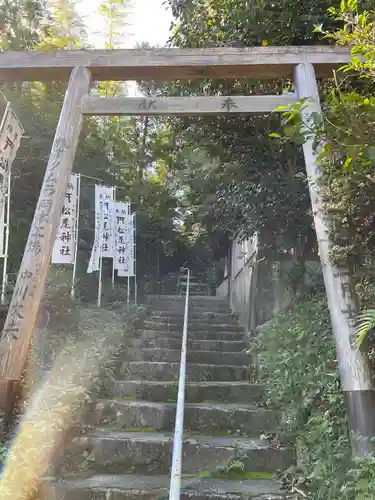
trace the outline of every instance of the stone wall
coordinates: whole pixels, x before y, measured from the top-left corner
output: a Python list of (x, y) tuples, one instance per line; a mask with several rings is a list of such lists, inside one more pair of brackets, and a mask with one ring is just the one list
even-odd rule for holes
[[(301, 290), (303, 285), (311, 284), (322, 281), (320, 263), (315, 261), (308, 261), (301, 284), (294, 290), (292, 275), (295, 264), (291, 256), (288, 260), (284, 255), (283, 260), (271, 262), (259, 256), (257, 239), (253, 238), (244, 242), (234, 241), (232, 248), (230, 295), (230, 302), (232, 310), (239, 315), (240, 322), (244, 326), (245, 332), (255, 331), (256, 326), (266, 323), (278, 312), (287, 306)], [(225, 278), (216, 291), (216, 295), (222, 297), (228, 297), (228, 272)]]

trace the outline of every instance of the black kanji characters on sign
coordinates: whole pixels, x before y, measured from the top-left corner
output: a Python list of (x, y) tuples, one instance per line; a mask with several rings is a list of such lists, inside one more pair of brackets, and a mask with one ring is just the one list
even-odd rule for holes
[(69, 149), (69, 145), (66, 139), (67, 138), (62, 137), (57, 139), (54, 144), (55, 148), (54, 148), (56, 152), (58, 157), (60, 157), (61, 154), (65, 152)]
[(138, 109), (143, 110), (157, 109), (156, 102), (156, 100), (144, 98), (141, 101), (137, 107)]
[(6, 137), (5, 144), (4, 148), (3, 148), (5, 152), (8, 148), (8, 147), (13, 148), (14, 146), (14, 142), (8, 137)]
[(60, 236), (60, 241), (67, 243), (69, 243), (71, 241), (72, 237), (72, 235), (70, 231), (65, 231), (67, 232), (62, 232)]
[(70, 229), (70, 223), (69, 218), (62, 218), (60, 228), (63, 229)]
[(71, 256), (71, 254), (70, 247), (65, 245), (63, 245), (60, 250), (60, 254), (63, 256)]
[(5, 158), (0, 156), (0, 168), (6, 171), (8, 170), (9, 162), (8, 158)]
[(221, 109), (223, 109), (229, 112), (233, 109), (238, 107), (234, 100), (230, 97), (224, 99), (221, 106)]

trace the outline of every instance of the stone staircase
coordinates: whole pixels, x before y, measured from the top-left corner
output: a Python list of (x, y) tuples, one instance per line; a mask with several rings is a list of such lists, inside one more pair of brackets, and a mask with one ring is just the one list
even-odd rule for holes
[[(92, 416), (95, 426), (93, 431), (75, 440), (73, 447), (74, 453), (65, 458), (65, 471), (58, 481), (47, 482), (42, 489), (41, 500), (79, 500), (168, 499), (168, 493), (182, 334), (184, 297), (170, 296), (151, 296), (148, 303), (149, 313), (144, 323), (143, 336), (134, 339), (119, 363), (117, 373), (108, 382), (105, 397), (98, 402)], [(295, 459), (291, 450), (271, 446), (267, 441), (259, 439), (262, 433), (275, 431), (279, 415), (262, 407), (262, 388), (255, 383), (253, 370), (246, 354), (243, 334), (226, 301), (213, 297), (191, 297), (188, 336), (188, 357), (185, 412), (184, 422), (183, 471), (181, 498), (212, 500), (254, 498), (267, 500), (284, 498), (288, 496), (271, 477), (276, 470), (287, 468)]]

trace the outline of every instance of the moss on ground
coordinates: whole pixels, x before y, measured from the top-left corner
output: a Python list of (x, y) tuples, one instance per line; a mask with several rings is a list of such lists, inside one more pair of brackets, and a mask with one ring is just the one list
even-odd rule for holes
[(253, 479), (273, 479), (275, 474), (264, 472), (243, 472), (245, 473), (237, 472), (231, 472), (219, 471), (213, 472), (205, 471), (200, 473), (200, 478), (206, 478), (208, 477), (218, 479), (240, 480)]

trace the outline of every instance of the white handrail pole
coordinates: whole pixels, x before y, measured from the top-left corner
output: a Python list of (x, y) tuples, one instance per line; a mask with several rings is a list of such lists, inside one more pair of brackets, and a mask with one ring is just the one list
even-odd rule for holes
[(170, 488), (169, 496), (169, 500), (180, 500), (182, 461), (183, 427), (184, 417), (185, 384), (186, 372), (187, 344), (188, 322), (189, 298), (190, 272), (189, 269), (187, 272), (187, 280), (185, 304), (183, 333), (180, 368), (177, 403), (175, 427), (172, 461)]

